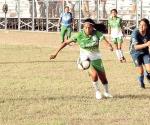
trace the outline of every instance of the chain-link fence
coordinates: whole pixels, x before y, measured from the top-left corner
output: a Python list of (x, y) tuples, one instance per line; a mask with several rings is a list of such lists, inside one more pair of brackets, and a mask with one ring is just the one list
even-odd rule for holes
[[(57, 31), (58, 29), (57, 25), (60, 15), (63, 11), (64, 10), (64, 6), (69, 6), (70, 10), (72, 13), (74, 17), (75, 21), (75, 29), (73, 30), (77, 31), (80, 30), (82, 24), (82, 20), (89, 17), (93, 19), (97, 22), (104, 22), (107, 26), (107, 20), (110, 15), (110, 10), (116, 8), (118, 11), (118, 15), (122, 18), (124, 22), (124, 26), (127, 31), (128, 32), (132, 31), (132, 28), (135, 27), (138, 22), (139, 19), (144, 17), (149, 19), (150, 7), (150, 1), (148, 0), (143, 0), (145, 1), (139, 0), (0, 0), (0, 28), (3, 29), (27, 30), (38, 31)], [(6, 3), (8, 6), (8, 11), (4, 12), (3, 8)]]

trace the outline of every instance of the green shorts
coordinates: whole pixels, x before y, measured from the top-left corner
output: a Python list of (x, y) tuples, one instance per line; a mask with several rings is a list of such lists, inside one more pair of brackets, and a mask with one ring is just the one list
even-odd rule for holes
[(112, 38), (112, 42), (115, 44), (119, 43), (123, 43), (123, 37), (121, 36), (122, 37)]
[(67, 39), (71, 37), (72, 27), (70, 26), (67, 27), (62, 25), (61, 28), (61, 38), (63, 43), (65, 39), (65, 35), (67, 38)]
[(97, 70), (98, 71), (100, 71), (105, 72), (105, 71), (102, 60), (100, 59), (96, 59), (98, 60), (93, 60), (92, 59), (90, 68), (93, 68)]

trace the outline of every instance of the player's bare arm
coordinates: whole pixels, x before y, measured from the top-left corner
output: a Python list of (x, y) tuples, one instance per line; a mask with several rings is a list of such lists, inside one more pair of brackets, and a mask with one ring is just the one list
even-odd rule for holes
[(110, 42), (105, 38), (103, 40), (105, 44), (109, 47), (110, 51), (113, 51), (113, 48)]
[(134, 45), (134, 48), (137, 50), (144, 49), (142, 48), (150, 47), (150, 41), (149, 41), (145, 43), (140, 45)]
[(61, 44), (61, 46), (57, 49), (55, 53), (50, 55), (50, 60), (53, 59), (55, 59), (59, 52), (64, 48), (66, 48), (64, 47), (71, 43), (73, 42), (73, 41), (69, 39), (67, 40)]

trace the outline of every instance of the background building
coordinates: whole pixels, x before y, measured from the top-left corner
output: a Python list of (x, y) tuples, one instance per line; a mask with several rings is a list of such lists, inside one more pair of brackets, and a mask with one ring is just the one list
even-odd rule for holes
[(52, 31), (56, 31), (57, 29), (57, 23), (60, 13), (63, 12), (64, 6), (66, 5), (70, 7), (70, 11), (73, 13), (74, 17), (76, 20), (76, 29), (74, 30), (80, 30), (82, 24), (82, 20), (88, 17), (92, 18), (98, 22), (102, 22), (107, 23), (106, 21), (110, 14), (110, 10), (114, 8), (118, 9), (118, 16), (120, 16), (125, 22), (125, 27), (130, 28), (133, 24), (136, 25), (139, 19), (144, 17), (149, 19), (150, 17), (149, 15), (150, 11), (150, 1), (148, 0), (140, 1), (142, 0), (88, 0), (0, 0), (0, 8), (2, 8), (5, 3), (9, 4), (8, 5), (8, 11), (6, 15), (7, 19), (6, 21), (5, 17), (5, 13), (0, 9), (0, 27), (1, 29), (8, 28), (6, 29), (31, 30)]

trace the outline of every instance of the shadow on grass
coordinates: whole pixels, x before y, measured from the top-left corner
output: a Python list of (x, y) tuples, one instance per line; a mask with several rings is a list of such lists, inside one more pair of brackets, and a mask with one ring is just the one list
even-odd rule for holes
[(116, 99), (125, 99), (123, 98), (132, 99), (150, 99), (150, 95), (140, 94), (142, 95), (117, 95), (113, 97)]
[(8, 62), (0, 62), (0, 64), (26, 64), (39, 63), (49, 63), (54, 62), (58, 63), (63, 62), (76, 62), (73, 60), (66, 60), (52, 61), (47, 61), (49, 60), (44, 61), (40, 61), (36, 60), (38, 61), (20, 61), (16, 62), (18, 61), (14, 62), (16, 61), (12, 62), (14, 61), (10, 62), (12, 61)]
[[(94, 97), (84, 96), (55, 96), (53, 97), (36, 97), (38, 98), (34, 97), (28, 97), (30, 98), (25, 97), (11, 98), (7, 98), (3, 99), (5, 98), (0, 98), (0, 103), (10, 102), (19, 101), (32, 101), (36, 102), (41, 101), (71, 101), (82, 102), (86, 102), (91, 101), (96, 99)], [(146, 95), (142, 94), (143, 95), (114, 95), (114, 97), (110, 100), (115, 99), (113, 100), (118, 99), (139, 99), (137, 100), (146, 99), (150, 99), (150, 95)], [(104, 100), (106, 99), (105, 97)]]
[[(39, 63), (57, 63), (70, 62), (76, 62), (76, 60), (52, 60), (48, 61), (50, 60), (46, 60), (40, 61), (41, 60), (37, 60), (35, 61), (12, 61), (4, 62), (0, 62), (0, 64), (26, 64)], [(117, 60), (102, 60), (106, 62), (112, 62)], [(129, 62), (125, 62), (128, 63), (133, 63), (131, 62), (127, 61)]]
[(0, 98), (0, 103), (10, 102), (13, 101), (75, 101), (82, 102), (80, 101), (84, 102), (88, 102), (86, 101), (91, 100), (94, 98), (87, 96), (59, 96), (55, 97), (38, 97), (40, 98), (36, 97), (38, 98), (34, 97), (30, 97), (28, 98), (24, 97), (12, 98), (6, 98), (4, 99), (5, 98)]

